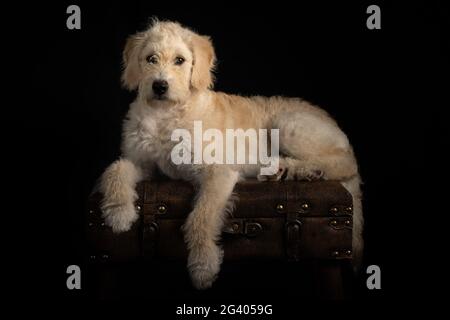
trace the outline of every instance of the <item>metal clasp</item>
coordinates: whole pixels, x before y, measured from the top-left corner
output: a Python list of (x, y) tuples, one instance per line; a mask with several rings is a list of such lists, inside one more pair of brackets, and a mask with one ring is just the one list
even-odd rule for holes
[(262, 231), (262, 227), (260, 223), (254, 222), (246, 222), (245, 224), (244, 233), (246, 236), (253, 237), (257, 235)]

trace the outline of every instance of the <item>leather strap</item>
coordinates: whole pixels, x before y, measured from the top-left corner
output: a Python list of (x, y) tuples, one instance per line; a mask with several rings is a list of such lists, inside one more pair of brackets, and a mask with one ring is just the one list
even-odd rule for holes
[(298, 217), (298, 213), (287, 213), (287, 220), (285, 229), (286, 239), (286, 254), (289, 261), (299, 261), (299, 256), (300, 236), (302, 224)]
[[(156, 252), (157, 240), (158, 242), (159, 227), (156, 218), (156, 212), (153, 211), (149, 213), (144, 210), (141, 210), (142, 218), (142, 242), (141, 240), (142, 248), (141, 253), (144, 258), (151, 258), (155, 256)], [(149, 197), (156, 198), (156, 194), (157, 184), (151, 184), (145, 185), (139, 198), (142, 199), (149, 199)], [(154, 201), (157, 199), (151, 199)]]
[(142, 236), (143, 234), (142, 245), (142, 255), (146, 258), (150, 258), (154, 256), (156, 252), (156, 246), (158, 237), (159, 229), (158, 225), (155, 218), (155, 215), (145, 215), (144, 218), (143, 229)]

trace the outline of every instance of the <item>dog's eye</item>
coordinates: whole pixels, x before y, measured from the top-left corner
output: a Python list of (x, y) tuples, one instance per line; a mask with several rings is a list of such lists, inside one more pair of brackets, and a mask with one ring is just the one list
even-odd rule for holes
[(148, 57), (147, 55), (146, 61), (150, 64), (154, 64), (158, 63), (158, 59), (156, 55), (149, 55)]
[(182, 57), (176, 57), (175, 61), (175, 65), (182, 65), (185, 61), (186, 60)]

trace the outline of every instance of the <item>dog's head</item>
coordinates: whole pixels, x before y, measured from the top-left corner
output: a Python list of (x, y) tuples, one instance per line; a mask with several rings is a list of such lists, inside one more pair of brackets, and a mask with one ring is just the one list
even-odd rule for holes
[(214, 47), (208, 37), (199, 35), (177, 23), (154, 21), (148, 29), (131, 36), (127, 40), (123, 54), (124, 69), (122, 76), (123, 85), (130, 90), (138, 89), (140, 97), (149, 105), (162, 104), (178, 104), (186, 102), (195, 91), (211, 88), (213, 84), (213, 69), (215, 61)]

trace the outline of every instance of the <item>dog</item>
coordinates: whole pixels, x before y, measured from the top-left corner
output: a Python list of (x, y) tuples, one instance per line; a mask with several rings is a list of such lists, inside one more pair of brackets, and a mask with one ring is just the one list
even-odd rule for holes
[[(183, 227), (184, 237), (189, 252), (187, 265), (194, 288), (205, 289), (212, 285), (220, 269), (223, 253), (218, 242), (226, 213), (232, 210), (233, 188), (240, 179), (255, 178), (262, 180), (294, 179), (305, 180), (325, 179), (338, 180), (353, 196), (354, 217), (353, 234), (353, 257), (356, 265), (360, 263), (363, 247), (362, 231), (363, 221), (360, 185), (361, 181), (353, 149), (347, 137), (332, 118), (323, 110), (301, 99), (277, 97), (245, 97), (212, 91), (216, 55), (210, 38), (199, 34), (175, 22), (154, 20), (147, 29), (129, 37), (124, 48), (122, 82), (124, 87), (132, 91), (137, 90), (137, 97), (131, 104), (123, 124), (122, 157), (110, 165), (101, 176), (99, 188), (103, 195), (101, 206), (105, 222), (115, 233), (127, 231), (138, 217), (134, 204), (137, 197), (135, 186), (142, 179), (151, 179), (157, 168), (170, 178), (188, 180), (196, 187), (197, 193), (193, 207)], [(192, 132), (194, 121), (201, 121), (205, 129), (212, 128), (224, 133), (226, 129), (279, 129), (279, 172), (272, 176), (263, 176), (258, 174), (261, 164), (174, 164), (171, 160), (171, 153), (177, 142), (171, 139), (172, 132), (179, 127)]]

